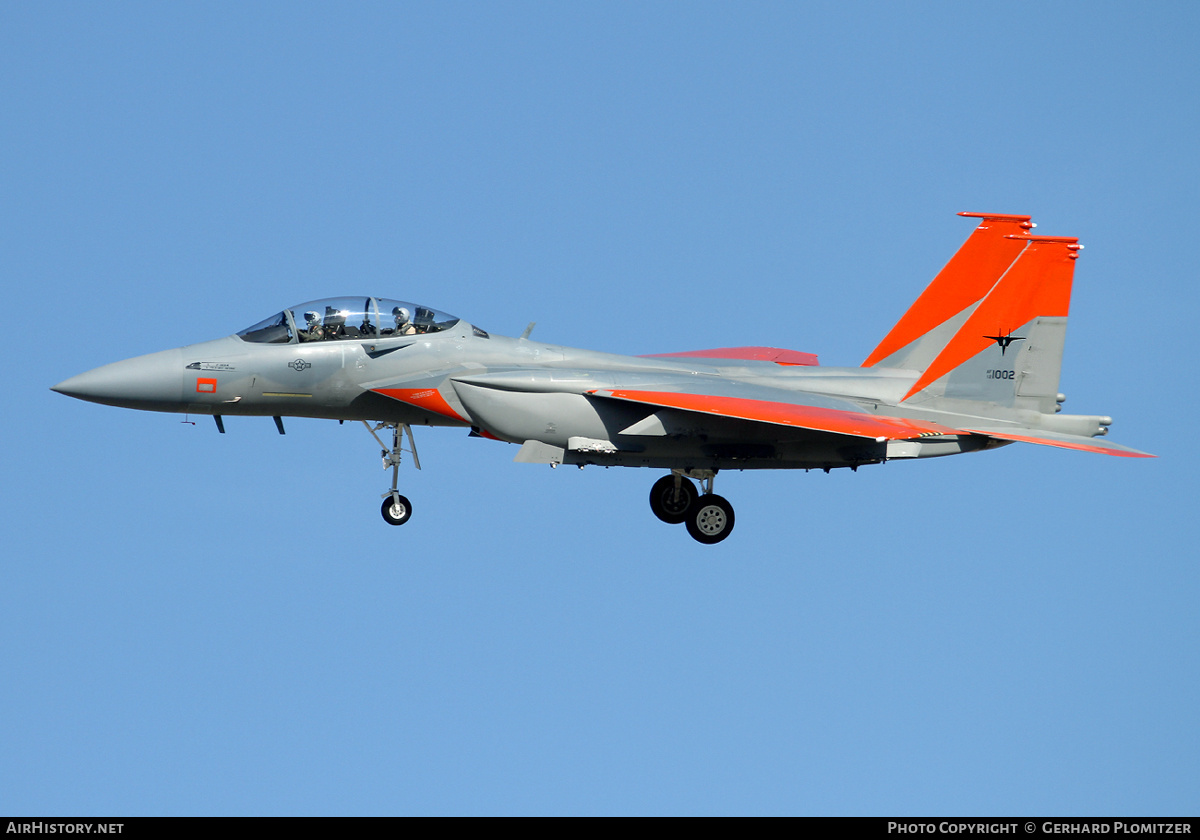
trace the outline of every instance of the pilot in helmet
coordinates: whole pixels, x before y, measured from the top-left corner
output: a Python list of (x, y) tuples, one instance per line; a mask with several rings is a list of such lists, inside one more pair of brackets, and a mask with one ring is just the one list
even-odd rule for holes
[(311, 310), (304, 313), (304, 317), (306, 324), (306, 329), (302, 331), (301, 338), (305, 340), (321, 340), (323, 337), (323, 330), (319, 313)]
[(411, 322), (411, 315), (408, 309), (404, 307), (397, 306), (392, 311), (395, 322), (394, 335), (411, 335), (416, 333), (416, 329)]

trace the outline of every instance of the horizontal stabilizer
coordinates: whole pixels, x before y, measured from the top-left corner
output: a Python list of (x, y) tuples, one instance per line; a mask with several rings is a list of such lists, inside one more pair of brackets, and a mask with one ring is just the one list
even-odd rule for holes
[(818, 366), (818, 358), (816, 354), (769, 347), (734, 347), (641, 356), (644, 358), (705, 358), (748, 361), (765, 361), (785, 365)]
[(1041, 430), (1017, 430), (978, 428), (962, 430), (974, 434), (981, 434), (995, 439), (1044, 445), (1125, 457), (1151, 458), (1157, 456), (1097, 438), (1069, 435)]
[(874, 415), (852, 411), (736, 397), (655, 391), (623, 390), (589, 391), (595, 396), (707, 414), (871, 439), (878, 441), (912, 439), (936, 435), (955, 435), (956, 430), (930, 422)]

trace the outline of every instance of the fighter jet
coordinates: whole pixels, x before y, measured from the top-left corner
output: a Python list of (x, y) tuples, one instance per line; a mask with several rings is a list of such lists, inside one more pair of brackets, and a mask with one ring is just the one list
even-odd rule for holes
[(1061, 414), (1060, 371), (1074, 269), (1081, 246), (1074, 237), (1036, 235), (1029, 215), (960, 213), (981, 220), (969, 238), (860, 367), (821, 367), (813, 354), (758, 345), (632, 357), (540, 343), (529, 338), (532, 324), (517, 338), (495, 335), (438, 309), (398, 299), (364, 296), (323, 299), (286, 308), (228, 337), (120, 361), (64, 380), (52, 390), (91, 402), (144, 410), (211, 415), (222, 434), (225, 416), (272, 416), (281, 435), (285, 416), (361, 421), (382, 449), (383, 466), (392, 471), (391, 487), (382, 494), (381, 516), (393, 526), (408, 522), (413, 506), (397, 487), (403, 451), (419, 466), (412, 426), (447, 426), (468, 429), (471, 436), (520, 445), (515, 460), (522, 463), (644, 467), (668, 472), (650, 488), (650, 509), (662, 522), (685, 525), (690, 536), (705, 545), (723, 541), (734, 529), (734, 507), (712, 489), (720, 470), (847, 468), (995, 449), (1017, 441), (1119, 456), (1153, 457), (1105, 440), (1111, 417)]

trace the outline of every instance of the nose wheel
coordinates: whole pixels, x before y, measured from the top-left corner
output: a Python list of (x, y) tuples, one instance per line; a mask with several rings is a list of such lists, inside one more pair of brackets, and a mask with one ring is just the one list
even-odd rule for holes
[[(713, 493), (712, 488), (715, 471), (707, 470), (673, 470), (671, 475), (659, 479), (652, 487), (650, 495), (651, 510), (658, 519), (669, 524), (684, 524), (690, 536), (702, 544), (715, 544), (727, 538), (733, 530), (735, 519), (732, 505), (724, 498)], [(684, 472), (701, 482), (702, 492), (697, 490), (695, 483), (685, 476)]]
[[(412, 508), (410, 501), (397, 491), (398, 471), (402, 457), (402, 434), (407, 434), (414, 465), (419, 471), (420, 465), (411, 429), (407, 424), (380, 423), (373, 427), (365, 421), (362, 421), (367, 430), (381, 447), (381, 454), (384, 469), (392, 468), (391, 489), (382, 494), (383, 502), (380, 510), (384, 521), (393, 526), (403, 525), (411, 518)], [(380, 429), (392, 429), (392, 446), (389, 450), (377, 433)]]
[(381, 510), (383, 518), (388, 524), (396, 526), (405, 524), (411, 516), (412, 512), (411, 504), (408, 498), (398, 493), (385, 496)]

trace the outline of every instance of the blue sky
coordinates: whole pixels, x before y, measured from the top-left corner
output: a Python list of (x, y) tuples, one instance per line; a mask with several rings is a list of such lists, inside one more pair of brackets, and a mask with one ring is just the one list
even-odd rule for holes
[[(3, 4), (0, 8), (0, 266), (13, 360), (3, 413), (3, 608), (0, 612), (0, 812), (48, 814), (1195, 814), (1200, 808), (1196, 456), (1187, 436), (1196, 409), (1195, 268), (1200, 13), (1194, 3), (1151, 4), (759, 3)], [(858, 365), (971, 230), (957, 210), (1032, 213), (1041, 232), (1082, 238), (1061, 388), (1071, 412), (1112, 414), (1114, 440), (1160, 455), (1151, 462), (1016, 445), (982, 455), (830, 473), (722, 473), (716, 488), (737, 506), (737, 531), (720, 546), (702, 547), (648, 512), (649, 470), (556, 470), (510, 463), (516, 448), (448, 430), (416, 430), (424, 469), (400, 474), (416, 513), (401, 530), (380, 521), (377, 498), (389, 481), (364, 430), (327, 421), (227, 419), (227, 427), (76, 402), (48, 391), (55, 382), (110, 361), (229, 334), (297, 301), (354, 293), (419, 300), (510, 336), (534, 320), (540, 340), (631, 354), (757, 343), (819, 353), (824, 363)]]

